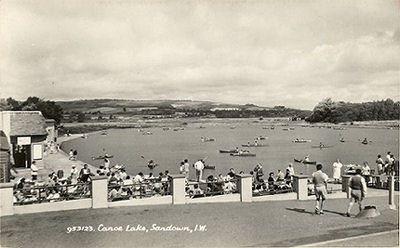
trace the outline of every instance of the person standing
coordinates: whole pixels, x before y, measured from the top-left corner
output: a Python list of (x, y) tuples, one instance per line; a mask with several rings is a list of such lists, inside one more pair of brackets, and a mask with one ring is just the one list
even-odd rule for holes
[(189, 170), (190, 166), (187, 158), (186, 160), (185, 158), (184, 163), (184, 168), (185, 176), (188, 181), (189, 178)]
[(378, 154), (377, 157), (376, 161), (378, 174), (379, 175), (383, 174), (384, 170), (384, 162), (380, 154)]
[(73, 149), (70, 149), (69, 154), (69, 160), (73, 160), (74, 154), (74, 153)]
[(351, 178), (349, 184), (351, 192), (350, 194), (351, 196), (350, 200), (346, 214), (347, 217), (351, 217), (350, 213), (353, 206), (355, 202), (357, 202), (359, 206), (359, 210), (361, 213), (362, 209), (362, 201), (365, 197), (367, 192), (367, 187), (365, 179), (361, 175), (361, 169), (356, 169), (356, 175)]
[(71, 182), (72, 184), (76, 184), (77, 183), (78, 175), (78, 170), (75, 165), (72, 165), (70, 177), (71, 177)]
[(337, 161), (333, 163), (332, 168), (333, 166), (333, 178), (335, 182), (335, 183), (339, 183), (341, 176), (341, 169), (343, 166), (343, 165), (339, 159), (337, 159)]
[(38, 170), (39, 170), (37, 166), (36, 165), (36, 161), (32, 161), (31, 165), (30, 169), (31, 167), (31, 171), (32, 181), (36, 181), (38, 176)]
[(322, 173), (322, 164), (317, 164), (316, 167), (317, 171), (312, 174), (312, 181), (314, 185), (314, 187), (316, 198), (315, 213), (318, 214), (324, 214), (323, 209), (324, 201), (326, 200), (327, 192), (327, 182), (329, 178), (328, 177), (323, 171)]
[(368, 164), (368, 162), (364, 162), (363, 165), (363, 167), (361, 169), (361, 175), (365, 177), (366, 182), (368, 183), (370, 179), (370, 168)]
[(73, 160), (77, 160), (77, 156), (78, 154), (77, 150), (74, 150), (73, 153)]
[(182, 174), (185, 175), (184, 167), (184, 163), (183, 160), (180, 164), (179, 170), (181, 175)]
[(196, 179), (199, 183), (200, 180), (202, 180), (202, 174), (204, 169), (204, 165), (203, 160), (199, 159), (194, 165), (194, 167), (196, 171)]
[(290, 162), (287, 168), (288, 171), (289, 169), (290, 175), (291, 176), (293, 176), (295, 174), (293, 166), (292, 162), (291, 164)]
[(87, 164), (84, 164), (84, 166), (81, 170), (79, 174), (79, 179), (80, 177), (81, 182), (85, 183), (89, 181), (90, 173), (91, 175), (90, 169), (89, 169)]

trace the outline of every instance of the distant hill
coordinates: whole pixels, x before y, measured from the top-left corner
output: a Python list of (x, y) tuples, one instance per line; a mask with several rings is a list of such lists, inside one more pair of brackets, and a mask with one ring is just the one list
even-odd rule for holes
[(221, 109), (258, 110), (269, 110), (269, 107), (262, 107), (251, 104), (244, 105), (232, 104), (228, 104), (209, 101), (176, 100), (133, 100), (111, 99), (95, 99), (91, 100), (84, 100), (62, 101), (57, 101), (57, 104), (61, 106), (64, 112), (77, 112), (90, 113), (99, 111), (106, 114), (113, 114), (123, 112), (129, 112), (135, 109), (144, 108), (172, 109), (179, 110), (190, 110), (209, 111), (216, 108)]

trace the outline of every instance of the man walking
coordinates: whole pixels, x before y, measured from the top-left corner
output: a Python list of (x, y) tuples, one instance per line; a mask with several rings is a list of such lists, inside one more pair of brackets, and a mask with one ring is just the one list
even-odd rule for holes
[(362, 207), (362, 201), (365, 197), (367, 192), (367, 187), (365, 179), (361, 175), (361, 169), (356, 169), (356, 175), (351, 178), (349, 183), (351, 194), (350, 192), (351, 197), (350, 200), (346, 214), (347, 217), (350, 217), (350, 212), (355, 202), (357, 202), (359, 206), (359, 210), (361, 213)]
[(315, 213), (318, 214), (323, 214), (323, 205), (327, 195), (327, 187), (328, 175), (323, 172), (322, 171), (322, 164), (317, 164), (316, 167), (317, 171), (312, 174), (312, 181), (314, 185), (315, 194), (316, 196), (316, 200)]
[(194, 165), (194, 166), (196, 173), (196, 179), (199, 183), (201, 179), (202, 181), (202, 174), (204, 167), (204, 165), (203, 160), (199, 159)]

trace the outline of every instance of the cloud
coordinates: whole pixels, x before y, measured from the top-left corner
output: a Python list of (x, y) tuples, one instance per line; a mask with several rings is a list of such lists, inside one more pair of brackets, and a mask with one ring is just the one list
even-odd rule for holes
[(102, 98), (159, 99), (163, 98), (204, 100), (271, 105), (282, 105), (312, 109), (317, 102), (328, 96), (348, 101), (363, 101), (390, 97), (398, 100), (398, 84), (400, 32), (397, 28), (398, 16), (395, 10), (396, 1), (336, 1), (331, 3), (310, 1), (305, 3), (269, 1), (174, 1), (170, 2), (146, 1), (119, 2), (99, 1), (70, 1), (60, 4), (44, 0), (32, 1), (4, 2), (0, 15), (0, 97), (12, 96), (20, 99), (32, 95), (53, 99)]

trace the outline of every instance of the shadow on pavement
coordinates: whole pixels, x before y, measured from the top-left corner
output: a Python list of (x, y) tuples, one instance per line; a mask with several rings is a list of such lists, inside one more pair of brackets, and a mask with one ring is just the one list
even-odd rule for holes
[(306, 209), (294, 208), (286, 208), (286, 210), (297, 212), (302, 213), (313, 215), (314, 215), (314, 212), (308, 211), (304, 210)]

